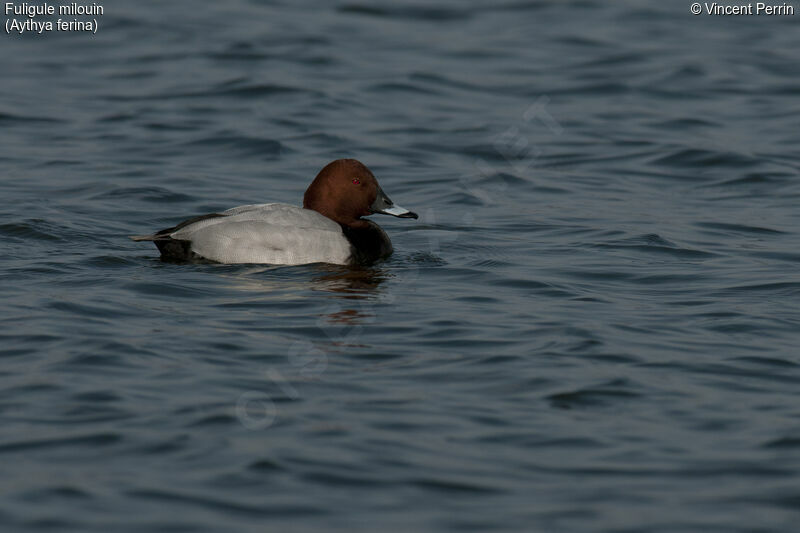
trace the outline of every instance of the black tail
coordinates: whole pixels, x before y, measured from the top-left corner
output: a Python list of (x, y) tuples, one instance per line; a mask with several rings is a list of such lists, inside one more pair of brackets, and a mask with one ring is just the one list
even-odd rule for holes
[(152, 235), (129, 236), (130, 239), (134, 241), (140, 242), (141, 241), (153, 241), (157, 239), (158, 238), (155, 234), (153, 235)]
[(153, 241), (161, 253), (161, 259), (169, 261), (189, 261), (198, 257), (191, 249), (191, 241), (179, 240), (168, 237), (164, 237)]
[(150, 235), (130, 236), (129, 238), (136, 242), (147, 241), (153, 241), (161, 253), (161, 259), (171, 261), (185, 261), (199, 259), (198, 255), (191, 251), (191, 241), (174, 239), (169, 235), (189, 225), (203, 220), (225, 216), (218, 213), (211, 213), (213, 214), (202, 215), (185, 221), (173, 227), (158, 231), (154, 234)]

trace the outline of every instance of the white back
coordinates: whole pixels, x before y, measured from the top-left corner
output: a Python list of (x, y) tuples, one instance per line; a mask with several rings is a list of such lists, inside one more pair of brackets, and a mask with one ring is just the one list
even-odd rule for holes
[(205, 219), (189, 225), (171, 234), (172, 238), (190, 241), (192, 251), (207, 259), (223, 263), (304, 264), (318, 262), (346, 264), (351, 256), (351, 246), (338, 224), (315, 211), (285, 204), (272, 203), (240, 206), (222, 212), (225, 216)]

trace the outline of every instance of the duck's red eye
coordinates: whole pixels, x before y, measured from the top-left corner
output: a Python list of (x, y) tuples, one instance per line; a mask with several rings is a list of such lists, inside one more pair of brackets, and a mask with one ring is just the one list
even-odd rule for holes
[(359, 179), (355, 178), (353, 180), (352, 178), (352, 183), (357, 185), (361, 183)]

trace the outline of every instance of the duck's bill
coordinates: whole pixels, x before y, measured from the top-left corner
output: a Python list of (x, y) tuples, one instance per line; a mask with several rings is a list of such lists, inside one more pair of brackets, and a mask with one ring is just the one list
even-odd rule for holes
[(410, 218), (417, 219), (419, 215), (393, 203), (383, 191), (379, 187), (377, 196), (370, 208), (371, 212), (374, 213), (386, 214), (400, 218)]
[(417, 219), (418, 215), (417, 214), (399, 206), (395, 205), (389, 207), (379, 211), (374, 211), (377, 213), (385, 214), (393, 216), (400, 218), (410, 218)]

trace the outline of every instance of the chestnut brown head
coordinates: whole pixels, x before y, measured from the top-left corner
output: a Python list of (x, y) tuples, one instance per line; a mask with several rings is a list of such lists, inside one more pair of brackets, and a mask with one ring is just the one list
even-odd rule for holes
[(417, 214), (394, 204), (382, 190), (372, 172), (362, 163), (354, 159), (338, 159), (325, 166), (319, 173), (305, 192), (303, 203), (304, 208), (314, 210), (342, 225), (356, 227), (366, 224), (361, 218), (375, 213), (387, 214), (402, 218), (418, 218)]

